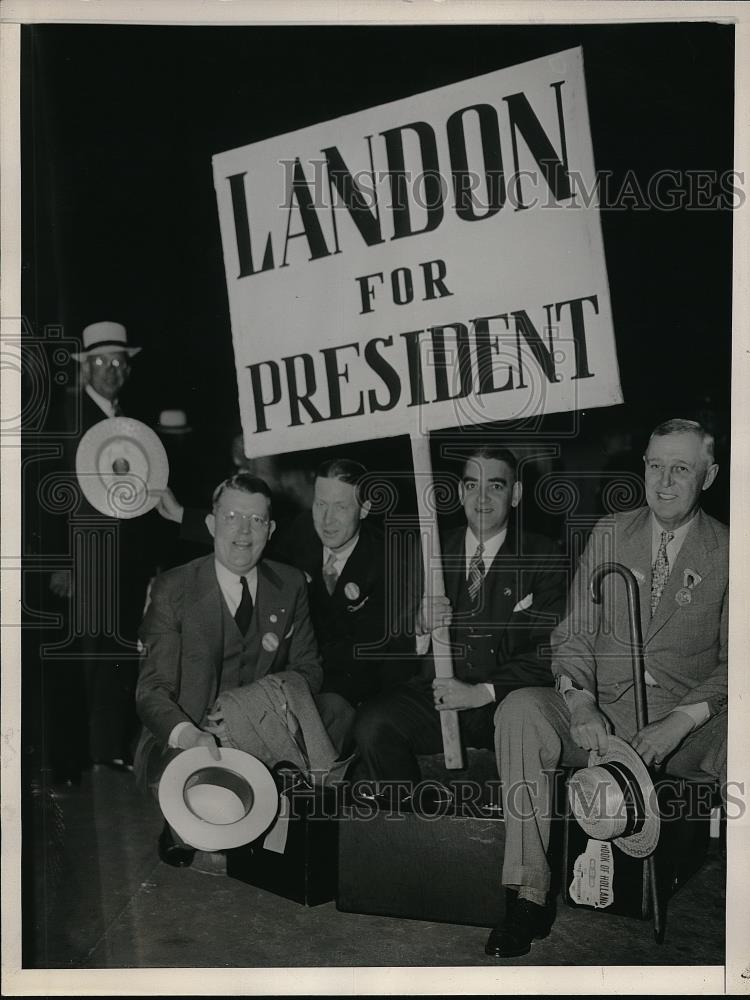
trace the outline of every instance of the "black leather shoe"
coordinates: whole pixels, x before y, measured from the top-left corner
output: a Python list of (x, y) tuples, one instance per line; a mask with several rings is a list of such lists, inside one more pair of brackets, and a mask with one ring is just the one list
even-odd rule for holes
[(189, 867), (192, 863), (196, 852), (194, 849), (175, 843), (169, 826), (166, 822), (158, 839), (158, 853), (161, 861), (173, 867)]
[(553, 917), (549, 907), (539, 905), (524, 899), (515, 899), (510, 904), (504, 920), (492, 930), (485, 946), (485, 954), (499, 958), (511, 958), (528, 954), (533, 940), (545, 938), (549, 934)]

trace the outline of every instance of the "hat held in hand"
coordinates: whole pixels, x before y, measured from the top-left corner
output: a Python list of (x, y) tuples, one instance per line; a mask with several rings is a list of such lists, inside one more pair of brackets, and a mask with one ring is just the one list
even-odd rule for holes
[(574, 772), (568, 783), (568, 796), (572, 811), (579, 825), (590, 838), (603, 841), (612, 840), (624, 853), (637, 858), (647, 858), (657, 847), (660, 830), (660, 818), (655, 790), (647, 768), (638, 754), (628, 743), (611, 735), (607, 752), (603, 754), (594, 751), (590, 753), (588, 767)]
[(159, 803), (164, 817), (183, 842), (199, 850), (214, 851), (240, 847), (256, 839), (266, 832), (276, 817), (279, 805), (277, 788), (269, 770), (261, 761), (249, 754), (233, 748), (222, 748), (220, 760), (214, 758), (207, 747), (198, 746), (181, 752), (165, 767), (158, 789)]

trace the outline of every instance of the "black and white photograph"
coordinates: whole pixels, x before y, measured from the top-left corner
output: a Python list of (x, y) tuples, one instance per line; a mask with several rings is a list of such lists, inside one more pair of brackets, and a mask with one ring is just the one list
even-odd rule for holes
[(0, 9), (3, 61), (2, 259), (3, 993), (129, 993), (750, 993), (747, 620), (748, 308), (746, 4), (172, 3), (10, 2)]

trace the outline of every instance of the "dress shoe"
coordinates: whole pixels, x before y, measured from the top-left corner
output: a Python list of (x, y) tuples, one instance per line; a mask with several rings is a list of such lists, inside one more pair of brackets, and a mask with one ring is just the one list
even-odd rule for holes
[(128, 763), (123, 758), (113, 758), (109, 759), (95, 760), (93, 763), (95, 770), (106, 768), (114, 771), (132, 773), (134, 769), (132, 764)]
[(173, 867), (188, 867), (192, 864), (195, 854), (195, 849), (176, 843), (169, 826), (166, 822), (158, 839), (158, 853), (161, 861)]
[(498, 958), (511, 958), (528, 954), (533, 940), (545, 938), (549, 933), (552, 921), (552, 915), (549, 907), (540, 905), (524, 899), (509, 900), (509, 906), (503, 921), (491, 931), (485, 947), (485, 953)]

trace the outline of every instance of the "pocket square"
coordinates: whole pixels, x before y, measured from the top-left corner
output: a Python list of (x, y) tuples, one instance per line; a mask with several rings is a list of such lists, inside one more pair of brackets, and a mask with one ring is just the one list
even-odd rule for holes
[(295, 626), (294, 623), (293, 623), (289, 631), (284, 635), (284, 640), (289, 639), (292, 635), (294, 631)]
[(519, 612), (527, 609), (532, 606), (533, 600), (533, 593), (529, 593), (520, 601), (516, 605), (513, 609), (513, 613)]

